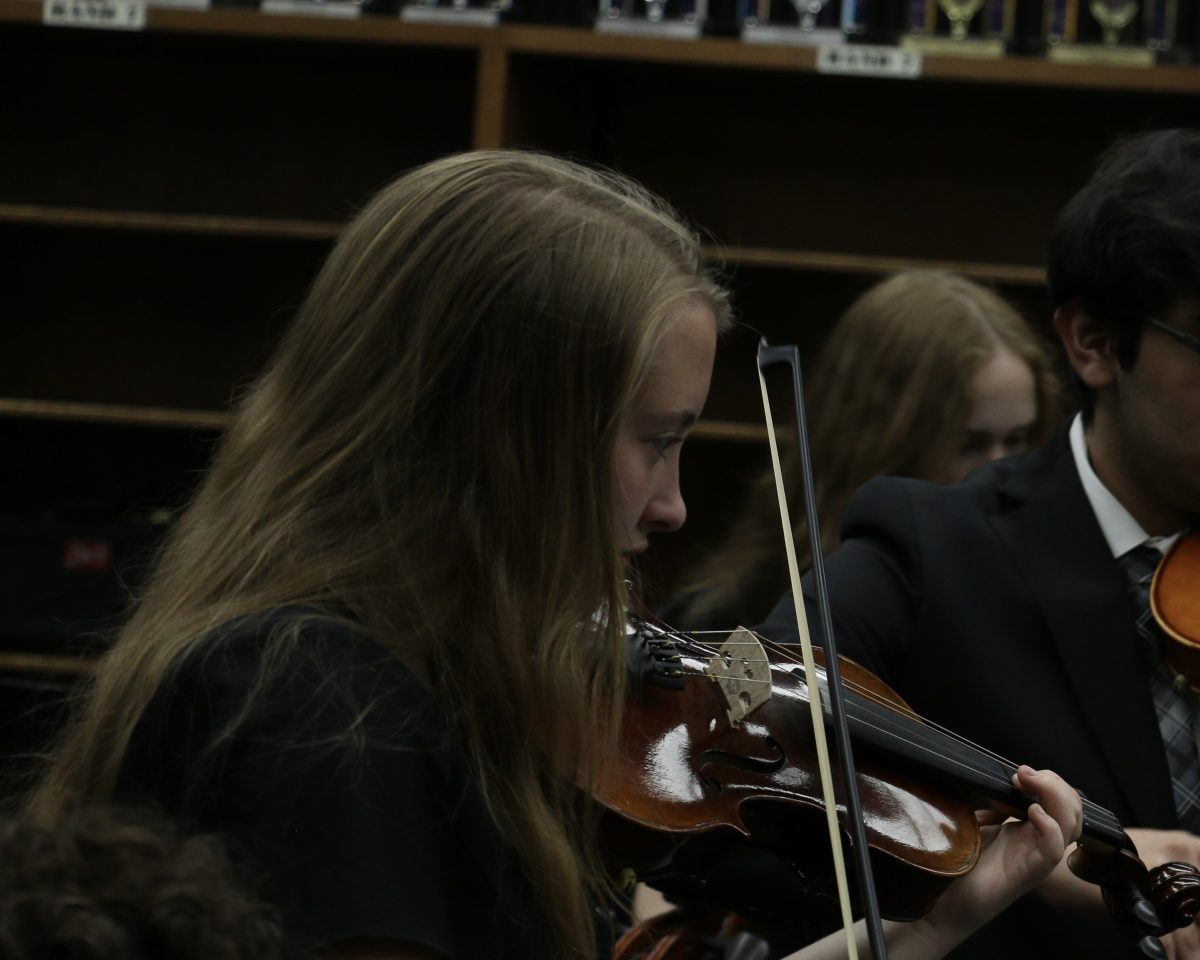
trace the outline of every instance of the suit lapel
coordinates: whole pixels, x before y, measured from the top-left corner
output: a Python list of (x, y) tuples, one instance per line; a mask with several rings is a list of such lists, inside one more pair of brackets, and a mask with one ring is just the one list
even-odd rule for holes
[(1128, 589), (1125, 577), (1112, 557), (1080, 482), (1064, 430), (1036, 458), (1034, 468), (1012, 478), (1002, 492), (1008, 507), (989, 522), (1022, 571), (1044, 616), (1084, 718), (1096, 738), (1100, 753), (1140, 826), (1174, 824), (1176, 820), (1168, 770), (1163, 749), (1120, 749), (1120, 744), (1161, 744), (1155, 710), (1129, 611)]

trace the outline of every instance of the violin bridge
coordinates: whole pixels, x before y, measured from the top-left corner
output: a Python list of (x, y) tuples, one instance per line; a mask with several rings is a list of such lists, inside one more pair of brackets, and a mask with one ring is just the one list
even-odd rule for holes
[(769, 660), (759, 638), (745, 627), (738, 627), (717, 650), (717, 654), (711, 658), (705, 671), (707, 676), (716, 681), (725, 702), (725, 707), (731, 723), (736, 727), (751, 713), (771, 698), (772, 687)]

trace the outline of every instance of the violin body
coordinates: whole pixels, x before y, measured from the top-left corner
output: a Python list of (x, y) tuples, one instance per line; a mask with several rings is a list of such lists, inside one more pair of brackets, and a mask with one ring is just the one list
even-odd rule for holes
[[(808, 704), (809, 690), (801, 665), (769, 655), (771, 696), (738, 721), (732, 720), (723, 689), (707, 672), (706, 658), (682, 652), (682, 689), (646, 684), (634, 694), (626, 714), (617, 769), (596, 797), (623, 822), (606, 824), (606, 845), (621, 865), (680, 901), (717, 900), (742, 912), (771, 914), (782, 908), (795, 913), (795, 896), (834, 896), (834, 882), (818, 767)], [(918, 774), (898, 758), (856, 744), (855, 753), (865, 826), (883, 914), (891, 919), (914, 919), (924, 914), (952, 880), (972, 869), (981, 851), (981, 837), (969, 792)], [(843, 681), (913, 723), (914, 715), (898, 696), (871, 673), (842, 658)], [(747, 882), (778, 893), (776, 910), (748, 896)], [(763, 859), (747, 867), (747, 851), (769, 851), (773, 868)], [(740, 888), (748, 902), (730, 904)], [(845, 806), (839, 801), (838, 808), (845, 837)], [(758, 885), (747, 877), (771, 875)]]

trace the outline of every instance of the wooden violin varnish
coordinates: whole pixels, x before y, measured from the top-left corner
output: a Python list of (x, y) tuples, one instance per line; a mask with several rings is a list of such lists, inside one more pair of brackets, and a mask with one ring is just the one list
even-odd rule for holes
[(1163, 656), (1166, 661), (1194, 694), (1200, 695), (1200, 529), (1179, 537), (1160, 562), (1151, 585), (1150, 594), (1151, 612), (1164, 634)]

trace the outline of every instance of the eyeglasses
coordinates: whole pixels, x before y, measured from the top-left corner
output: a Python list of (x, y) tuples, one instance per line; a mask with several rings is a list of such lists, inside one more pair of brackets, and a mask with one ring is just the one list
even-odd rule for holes
[(1200, 338), (1175, 328), (1155, 318), (1148, 318), (1146, 323), (1155, 327), (1186, 346), (1195, 352), (1200, 353)]

